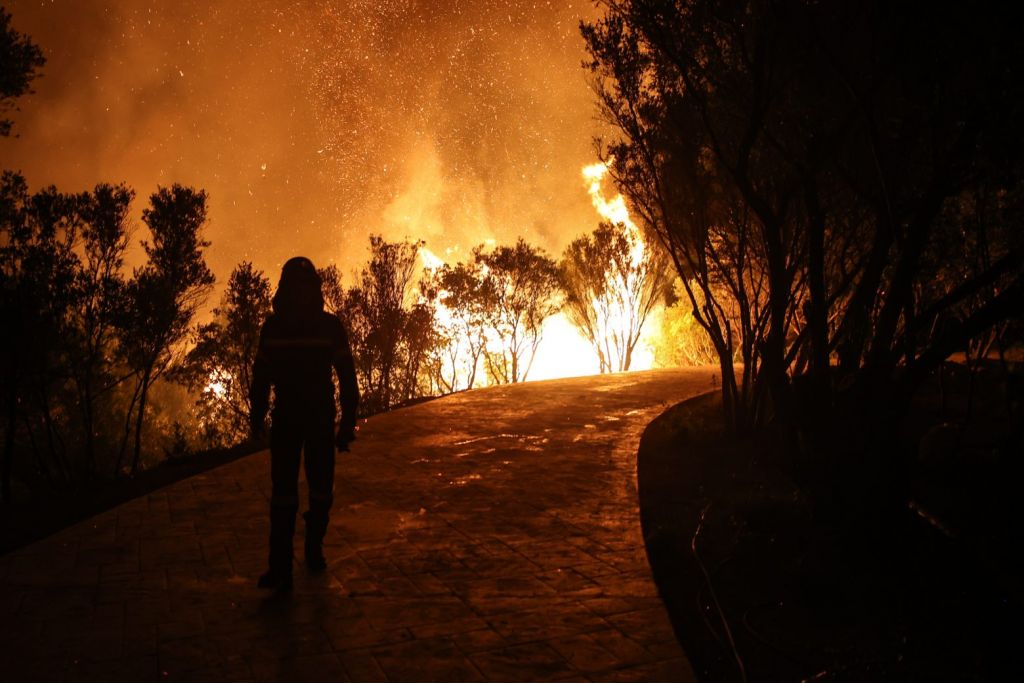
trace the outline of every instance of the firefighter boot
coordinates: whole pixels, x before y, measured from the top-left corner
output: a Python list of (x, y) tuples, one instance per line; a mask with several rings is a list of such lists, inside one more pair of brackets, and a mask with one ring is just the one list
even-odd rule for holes
[(324, 571), (327, 565), (322, 550), (322, 543), (328, 524), (328, 514), (324, 511), (311, 509), (303, 515), (305, 522), (305, 558), (308, 571), (316, 573)]
[(293, 552), (292, 547), (295, 528), (295, 521), (296, 509), (289, 507), (271, 507), (271, 522), (269, 560), (269, 570), (259, 578), (258, 587), (283, 592), (292, 589), (292, 566)]

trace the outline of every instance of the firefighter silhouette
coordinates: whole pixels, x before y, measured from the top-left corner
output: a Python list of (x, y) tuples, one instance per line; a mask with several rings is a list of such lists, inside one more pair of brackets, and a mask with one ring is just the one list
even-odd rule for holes
[[(292, 586), (293, 542), (299, 499), (298, 480), (300, 460), (304, 461), (308, 490), (309, 509), (305, 514), (305, 558), (307, 570), (316, 573), (327, 568), (322, 548), (333, 498), (335, 448), (344, 452), (355, 438), (356, 415), (359, 399), (354, 364), (345, 328), (338, 317), (324, 311), (320, 277), (310, 259), (295, 256), (284, 264), (273, 304), (273, 311), (263, 324), (252, 374), (251, 398), (251, 427), (254, 438), (262, 439), (272, 386), (274, 394), (270, 436), (272, 492), (270, 510), (269, 570), (259, 578), (259, 587), (285, 591)], [(331, 369), (337, 374), (340, 392), (341, 416), (335, 433), (336, 406)]]

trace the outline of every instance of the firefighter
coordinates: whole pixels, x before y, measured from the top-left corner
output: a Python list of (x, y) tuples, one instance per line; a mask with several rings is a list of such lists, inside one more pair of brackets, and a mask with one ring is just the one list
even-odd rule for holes
[[(335, 448), (344, 452), (355, 438), (356, 419), (359, 397), (353, 360), (345, 328), (337, 316), (325, 312), (320, 278), (310, 259), (295, 256), (284, 264), (273, 303), (273, 312), (263, 323), (252, 373), (251, 400), (251, 430), (254, 438), (263, 439), (271, 387), (274, 391), (270, 438), (272, 491), (270, 509), (269, 569), (258, 581), (258, 587), (285, 591), (292, 587), (293, 538), (299, 501), (298, 480), (300, 461), (303, 457), (308, 487), (309, 510), (305, 513), (305, 559), (308, 572), (321, 572), (327, 567), (322, 548), (333, 498)], [(331, 373), (332, 367), (338, 379), (342, 415), (335, 433), (336, 404)]]

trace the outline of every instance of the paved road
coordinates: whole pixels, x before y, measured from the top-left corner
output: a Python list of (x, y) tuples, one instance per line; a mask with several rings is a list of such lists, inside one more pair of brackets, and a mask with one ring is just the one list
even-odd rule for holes
[(710, 388), (710, 372), (672, 370), (532, 383), (464, 393), (370, 419), (353, 450), (338, 463), (335, 511), (327, 538), (328, 574), (312, 578), (298, 565), (294, 595), (287, 599), (268, 599), (253, 586), (265, 564), (269, 454), (262, 452), (139, 498), (0, 559), (0, 678), (7, 680), (139, 680), (524, 681), (554, 679), (578, 681), (693, 680), (692, 670), (675, 640), (646, 563), (636, 500), (635, 454), (642, 428), (668, 405)]

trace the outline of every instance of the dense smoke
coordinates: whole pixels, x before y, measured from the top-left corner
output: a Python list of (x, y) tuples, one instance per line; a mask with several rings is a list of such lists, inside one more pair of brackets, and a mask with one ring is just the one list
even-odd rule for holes
[(592, 139), (600, 130), (581, 60), (585, 57), (577, 23), (596, 11), (590, 2), (405, 1), (185, 1), (172, 3), (73, 1), (7, 3), (16, 27), (42, 46), (48, 61), (34, 95), (24, 98), (15, 124), (19, 138), (0, 141), (3, 167), (22, 169), (33, 188), (52, 183), (67, 191), (87, 188), (100, 181), (125, 181), (137, 189), (136, 213), (157, 184), (186, 183), (210, 192), (209, 261), (222, 283), (235, 263), (247, 258), (272, 274), (289, 256), (303, 252), (319, 263), (336, 262), (346, 274), (365, 259), (368, 233), (425, 239), (434, 252), (458, 260), (486, 238), (509, 243), (519, 236), (555, 252), (597, 222), (579, 170), (594, 159)]

